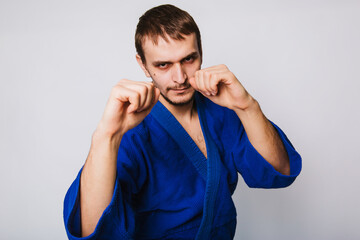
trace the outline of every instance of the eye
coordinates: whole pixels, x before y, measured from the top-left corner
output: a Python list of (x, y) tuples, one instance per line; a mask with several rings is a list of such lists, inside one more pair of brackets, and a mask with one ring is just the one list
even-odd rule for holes
[(192, 57), (188, 57), (184, 59), (185, 64), (186, 63), (189, 63), (193, 61), (195, 59)]
[(168, 65), (167, 63), (160, 63), (162, 64), (158, 64), (157, 67), (161, 69), (165, 69)]

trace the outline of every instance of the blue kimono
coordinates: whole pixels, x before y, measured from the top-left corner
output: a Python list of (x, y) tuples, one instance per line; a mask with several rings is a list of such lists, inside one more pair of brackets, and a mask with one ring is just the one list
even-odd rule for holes
[[(116, 182), (113, 196), (109, 205), (104, 211), (93, 233), (85, 239), (233, 239), (236, 226), (236, 210), (231, 197), (235, 190), (239, 172), (249, 187), (260, 188), (279, 188), (289, 186), (295, 179), (301, 171), (301, 158), (283, 132), (273, 123), (284, 145), (290, 160), (290, 176), (283, 175), (275, 170), (254, 148), (249, 141), (243, 126), (235, 112), (215, 104), (200, 94), (196, 94), (195, 102), (198, 112), (202, 129), (206, 143), (208, 159), (207, 160), (195, 143), (171, 113), (159, 102), (154, 107), (151, 112), (141, 124), (126, 133), (122, 139), (118, 153)], [(69, 239), (80, 239), (81, 232), (79, 190), (81, 169), (79, 174), (67, 192), (64, 203), (64, 222)]]

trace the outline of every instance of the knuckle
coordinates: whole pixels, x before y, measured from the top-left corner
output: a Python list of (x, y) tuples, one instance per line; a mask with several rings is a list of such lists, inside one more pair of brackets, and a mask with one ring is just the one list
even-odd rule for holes
[(147, 94), (148, 90), (149, 89), (145, 86), (144, 86), (140, 88), (140, 94), (144, 96)]
[(126, 82), (130, 82), (129, 81), (128, 79), (123, 79), (119, 80), (118, 84), (122, 84)]
[(120, 89), (120, 86), (118, 85), (114, 85), (116, 86), (113, 86), (110, 92), (111, 95), (117, 95)]
[(139, 98), (140, 100), (141, 94), (139, 92), (134, 92), (134, 98), (138, 100)]
[(140, 94), (137, 92), (133, 91), (129, 91), (128, 95), (131, 102), (134, 103), (138, 102), (139, 98), (140, 98)]
[(155, 89), (155, 88), (154, 84), (150, 84), (152, 85), (149, 85), (149, 89), (150, 91), (154, 91)]

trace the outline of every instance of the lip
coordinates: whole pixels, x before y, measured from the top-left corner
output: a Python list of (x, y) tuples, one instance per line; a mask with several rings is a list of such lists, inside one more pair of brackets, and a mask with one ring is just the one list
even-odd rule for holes
[(191, 87), (185, 87), (187, 88), (175, 89), (170, 89), (173, 91), (177, 93), (182, 93), (189, 89)]

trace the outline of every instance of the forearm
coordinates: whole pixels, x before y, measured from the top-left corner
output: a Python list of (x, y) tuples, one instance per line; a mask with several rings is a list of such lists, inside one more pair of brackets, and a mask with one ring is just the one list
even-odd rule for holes
[(145, 82), (140, 82), (122, 79), (113, 87), (102, 118), (96, 130), (93, 135), (90, 151), (82, 171), (80, 179), (81, 227), (83, 237), (91, 234), (94, 230), (103, 212), (110, 203), (113, 195), (115, 185), (117, 170), (117, 157), (118, 151), (122, 137), (127, 131), (137, 126), (149, 113), (158, 100), (161, 92), (151, 83)]
[(84, 237), (90, 235), (95, 229), (96, 225), (100, 218), (103, 212), (109, 204), (112, 198), (116, 179), (117, 155), (121, 139), (121, 137), (112, 137), (108, 136), (101, 131), (97, 129), (93, 135), (92, 140), (91, 148), (81, 175), (80, 190), (81, 218), (82, 236)]
[(255, 99), (251, 98), (251, 102), (246, 109), (234, 109), (241, 121), (247, 134), (249, 140), (254, 147), (275, 169), (281, 173), (286, 175), (290, 175), (290, 171), (289, 160), (287, 153), (283, 144), (276, 130), (273, 126), (268, 120), (262, 112), (260, 107), (258, 103)]
[(191, 86), (213, 102), (224, 107), (234, 110), (243, 124), (246, 132), (251, 143), (260, 154), (278, 171), (289, 176), (290, 173), (289, 160), (285, 149), (281, 140), (273, 126), (266, 118), (262, 112), (259, 105), (256, 100), (252, 98), (235, 76), (225, 65), (219, 65), (197, 71), (194, 77), (189, 79)]

